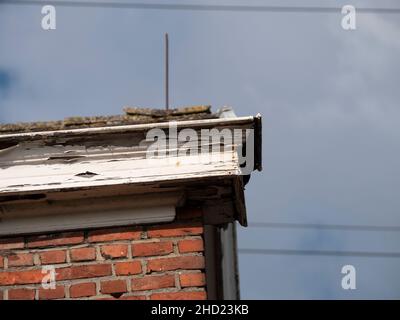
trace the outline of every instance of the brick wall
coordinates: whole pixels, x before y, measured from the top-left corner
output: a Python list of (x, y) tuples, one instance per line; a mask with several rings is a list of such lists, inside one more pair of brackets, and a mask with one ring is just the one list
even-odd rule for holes
[[(144, 299), (206, 299), (204, 266), (203, 226), (198, 219), (199, 211), (186, 210), (179, 213), (179, 221), (172, 224), (141, 227), (129, 227), (71, 232), (0, 239), (0, 300), (29, 299)], [(43, 277), (42, 266), (53, 265), (57, 274), (55, 289), (43, 289), (41, 285)]]

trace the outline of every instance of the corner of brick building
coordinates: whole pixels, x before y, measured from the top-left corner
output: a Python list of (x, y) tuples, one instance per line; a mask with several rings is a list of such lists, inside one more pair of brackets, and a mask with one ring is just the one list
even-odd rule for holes
[[(185, 299), (198, 300), (207, 299), (205, 270), (204, 239), (204, 230), (201, 208), (178, 208), (176, 220), (172, 223), (154, 225), (132, 226), (21, 236), (9, 238), (0, 238), (0, 300), (42, 300), (65, 299), (98, 299), (145, 300), (178, 300)], [(44, 289), (42, 285), (43, 274), (42, 270), (43, 266), (53, 266), (56, 272), (54, 289)]]

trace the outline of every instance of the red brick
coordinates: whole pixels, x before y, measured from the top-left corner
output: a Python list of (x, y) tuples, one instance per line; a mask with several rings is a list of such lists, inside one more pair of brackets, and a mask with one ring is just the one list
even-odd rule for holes
[(77, 279), (97, 277), (108, 276), (112, 274), (111, 264), (98, 264), (96, 265), (91, 265), (75, 266), (64, 268), (56, 269), (57, 274), (56, 279), (57, 281), (64, 280)]
[(69, 245), (82, 243), (84, 239), (83, 232), (70, 232), (66, 233), (47, 235), (42, 235), (29, 238), (28, 241), (27, 246), (30, 248), (44, 247), (57, 246)]
[(103, 257), (107, 259), (111, 259), (122, 258), (127, 257), (128, 251), (128, 246), (126, 245), (105, 245), (101, 247), (101, 252)]
[(8, 256), (8, 265), (9, 267), (20, 266), (31, 266), (34, 264), (33, 261), (33, 255), (29, 253), (19, 253), (17, 254), (13, 254)]
[(101, 293), (106, 294), (123, 293), (127, 292), (126, 280), (112, 280), (110, 281), (105, 281), (101, 282)]
[(172, 275), (163, 275), (161, 276), (146, 276), (142, 278), (138, 278), (132, 279), (131, 285), (132, 291), (149, 290), (159, 289), (164, 288), (175, 287), (175, 277)]
[(90, 283), (81, 283), (73, 285), (70, 288), (70, 297), (73, 298), (85, 297), (94, 296), (96, 295), (96, 284), (92, 282)]
[(130, 262), (125, 262), (115, 263), (115, 269), (116, 275), (122, 276), (123, 275), (131, 275), (138, 274), (142, 272), (141, 263), (138, 261), (134, 261)]
[(24, 248), (24, 238), (20, 237), (21, 238), (14, 238), (0, 239), (0, 250), (20, 249)]
[(0, 257), (0, 268), (3, 268), (4, 266), (4, 259), (1, 255)]
[(40, 253), (40, 258), (41, 264), (45, 265), (48, 264), (53, 264), (64, 263), (66, 260), (66, 255), (65, 251), (61, 250), (51, 250), (53, 251), (48, 251)]
[(31, 270), (27, 271), (22, 271), (4, 272), (0, 272), (0, 285), (9, 285), (28, 284), (41, 283), (42, 279), (45, 274), (41, 274), (41, 270)]
[(196, 287), (205, 286), (205, 277), (204, 273), (188, 273), (186, 274), (181, 274), (180, 277), (180, 283), (181, 287)]
[(70, 251), (70, 255), (71, 261), (75, 261), (73, 262), (80, 261), (86, 261), (95, 260), (96, 258), (96, 252), (95, 248), (89, 247), (87, 248), (81, 248), (73, 249)]
[(179, 225), (170, 225), (151, 227), (149, 228), (147, 233), (149, 238), (171, 237), (185, 236), (192, 235), (198, 235), (203, 233), (203, 227), (200, 225), (190, 225), (192, 226), (181, 225), (177, 224)]
[(166, 271), (182, 269), (204, 269), (205, 267), (204, 256), (184, 256), (182, 257), (164, 258), (160, 259), (148, 260), (147, 266), (148, 272), (155, 271)]
[(141, 229), (136, 227), (129, 228), (119, 228), (99, 230), (94, 231), (90, 232), (88, 238), (89, 242), (105, 242), (109, 241), (128, 240), (139, 240), (141, 237)]
[(167, 242), (157, 242), (137, 243), (132, 245), (132, 254), (134, 257), (139, 256), (154, 256), (165, 255), (169, 254), (173, 252), (173, 243), (169, 241)]
[(178, 242), (179, 253), (197, 252), (201, 252), (204, 251), (204, 247), (203, 240), (201, 239), (193, 239), (189, 240), (182, 240)]
[(54, 289), (48, 289), (40, 288), (39, 291), (39, 298), (40, 300), (44, 300), (61, 299), (65, 297), (65, 293), (64, 286), (56, 286), (56, 288)]
[(151, 295), (150, 298), (152, 300), (205, 300), (207, 297), (206, 292), (202, 291), (196, 291), (188, 292), (184, 291), (186, 292), (176, 292), (170, 293), (172, 292), (166, 293), (156, 293)]
[(33, 289), (10, 289), (8, 292), (8, 299), (11, 300), (34, 300), (35, 298), (35, 290)]

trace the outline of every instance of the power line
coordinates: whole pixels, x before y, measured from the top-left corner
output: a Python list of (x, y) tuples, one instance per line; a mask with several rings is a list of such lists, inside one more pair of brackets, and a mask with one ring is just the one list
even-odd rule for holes
[(289, 255), (312, 256), (319, 256), (352, 257), (360, 257), (383, 258), (400, 258), (400, 252), (387, 252), (349, 251), (340, 251), (318, 250), (300, 250), (278, 249), (254, 249), (244, 248), (237, 251), (242, 254), (267, 255)]
[[(249, 12), (294, 13), (341, 13), (341, 7), (306, 6), (289, 6), (245, 5), (225, 5), (203, 4), (172, 4), (150, 3), (130, 3), (126, 2), (98, 1), (63, 1), (19, 0), (0, 0), (0, 4), (21, 5), (45, 5), (49, 4), (58, 6), (71, 7), (88, 7), (111, 8), (141, 9), (154, 10), (170, 10), (193, 11), (210, 11), (233, 12)], [(356, 8), (357, 12), (366, 13), (396, 14), (400, 13), (400, 8)]]
[(269, 222), (254, 222), (249, 224), (250, 227), (259, 228), (279, 228), (286, 229), (284, 228), (293, 229), (309, 229), (332, 230), (336, 230), (359, 231), (373, 231), (396, 232), (400, 232), (400, 226), (386, 226), (350, 225), (322, 224), (300, 223), (287, 223), (275, 222), (277, 223)]

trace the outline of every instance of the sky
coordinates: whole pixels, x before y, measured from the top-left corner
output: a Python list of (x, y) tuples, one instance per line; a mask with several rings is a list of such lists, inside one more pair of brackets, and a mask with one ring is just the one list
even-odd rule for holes
[[(400, 14), (357, 13), (357, 30), (346, 31), (341, 28), (342, 13), (205, 12), (56, 7), (57, 30), (47, 31), (41, 30), (41, 6), (0, 5), (0, 123), (62, 119), (69, 116), (120, 114), (124, 106), (163, 108), (163, 35), (168, 31), (170, 38), (170, 101), (174, 107), (211, 103), (214, 111), (223, 106), (232, 106), (238, 116), (263, 114), (263, 171), (253, 173), (246, 190), (248, 220), (252, 223), (268, 222), (384, 226), (400, 226), (400, 89)], [(341, 257), (329, 256), (239, 254), (239, 262), (242, 299), (389, 299), (400, 298), (400, 258)], [(400, 252), (400, 232), (238, 227), (238, 248), (309, 250)], [(310, 5), (372, 7), (400, 8), (398, 1), (306, 1), (221, 1), (217, 4)], [(357, 289), (343, 291), (341, 268), (349, 264), (356, 268)], [(213, 3), (205, 0), (191, 0), (184, 3)], [(156, 3), (180, 3), (176, 1), (160, 0)]]

